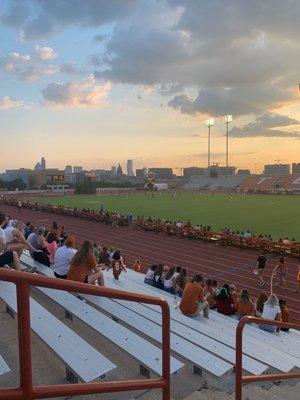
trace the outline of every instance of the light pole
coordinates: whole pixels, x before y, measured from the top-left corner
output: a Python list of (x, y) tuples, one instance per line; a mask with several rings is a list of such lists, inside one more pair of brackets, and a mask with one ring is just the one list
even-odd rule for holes
[(229, 137), (229, 133), (228, 126), (231, 121), (232, 123), (232, 115), (227, 115), (225, 116), (224, 117), (224, 121), (226, 125), (226, 178), (228, 175), (228, 166), (229, 168), (228, 159), (229, 155), (228, 153)]
[(214, 126), (214, 119), (209, 119), (206, 121), (206, 125), (208, 128), (208, 173), (209, 175), (210, 163), (210, 159), (211, 151), (210, 147), (211, 147), (210, 141), (211, 137), (210, 131), (212, 126)]

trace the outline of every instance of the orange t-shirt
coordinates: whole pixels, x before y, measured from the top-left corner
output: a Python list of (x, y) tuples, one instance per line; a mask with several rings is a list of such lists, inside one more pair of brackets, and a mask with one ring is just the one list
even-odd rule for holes
[(300, 282), (300, 268), (297, 275), (297, 282)]
[(133, 266), (133, 270), (137, 272), (141, 272), (141, 265), (142, 264), (138, 263), (135, 262)]
[(238, 314), (247, 315), (252, 315), (254, 311), (254, 308), (252, 302), (248, 303), (250, 304), (246, 304), (242, 303), (239, 299), (236, 304), (236, 310)]
[(283, 322), (289, 322), (289, 312), (287, 308), (285, 308), (281, 310), (282, 323)]
[(74, 280), (72, 281), (84, 282), (86, 281), (86, 277), (94, 272), (94, 268), (97, 266), (95, 257), (92, 257), (90, 261), (91, 262), (82, 262), (81, 264), (77, 265), (71, 264), (70, 267), (67, 277), (67, 279)]
[(203, 300), (204, 299), (203, 288), (200, 286), (194, 283), (188, 283), (185, 287), (182, 297), (182, 299), (179, 307), (182, 313), (186, 315), (192, 315), (196, 313), (197, 311), (198, 302)]

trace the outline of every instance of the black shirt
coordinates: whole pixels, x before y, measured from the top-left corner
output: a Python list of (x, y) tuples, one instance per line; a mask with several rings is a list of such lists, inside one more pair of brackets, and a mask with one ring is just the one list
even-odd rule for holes
[(265, 268), (267, 260), (265, 256), (262, 255), (257, 258), (258, 264), (258, 268)]

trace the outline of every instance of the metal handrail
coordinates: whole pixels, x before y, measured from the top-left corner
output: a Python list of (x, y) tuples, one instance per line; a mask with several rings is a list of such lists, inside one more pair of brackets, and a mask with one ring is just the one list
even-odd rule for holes
[(236, 333), (236, 352), (235, 375), (235, 400), (242, 400), (242, 388), (243, 384), (257, 382), (270, 381), (291, 379), (300, 378), (300, 372), (292, 373), (264, 374), (259, 375), (243, 376), (242, 373), (242, 360), (243, 338), (243, 330), (246, 324), (251, 323), (258, 324), (271, 325), (284, 328), (291, 328), (300, 330), (300, 324), (282, 322), (274, 320), (267, 320), (251, 316), (247, 316), (242, 318), (239, 322), (237, 326)]
[[(117, 392), (130, 390), (155, 389), (159, 388), (162, 389), (162, 400), (170, 400), (170, 311), (168, 303), (165, 299), (152, 296), (138, 294), (80, 283), (41, 276), (36, 274), (0, 269), (0, 281), (6, 281), (16, 283), (17, 299), (18, 333), (19, 345), (19, 357), (20, 387), (0, 388), (0, 400), (29, 400), (45, 398)], [(48, 385), (38, 386), (33, 385), (32, 372), (31, 339), (30, 318), (30, 286), (36, 286), (99, 296), (110, 298), (119, 299), (157, 305), (161, 307), (162, 311), (162, 379), (156, 379), (128, 380), (120, 381), (114, 381), (91, 383), (67, 384)]]

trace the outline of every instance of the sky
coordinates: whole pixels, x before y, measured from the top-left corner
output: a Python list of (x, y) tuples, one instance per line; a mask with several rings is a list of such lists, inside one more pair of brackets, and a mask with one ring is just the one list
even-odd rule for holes
[(264, 164), (279, 162), (300, 162), (300, 93), (299, 89), (300, 41), (300, 2), (290, 0), (147, 0), (1, 0), (0, 5), (0, 138), (4, 151), (0, 160), (0, 170), (23, 167), (32, 168), (42, 155), (46, 157), (48, 167), (64, 168), (66, 164), (81, 165), (86, 169), (108, 168), (120, 162), (124, 167), (127, 159), (133, 159), (135, 167), (173, 167), (178, 174), (184, 166), (207, 166), (207, 118), (215, 119), (211, 134), (212, 162), (225, 165), (225, 131), (224, 115), (231, 114), (233, 119), (229, 126), (229, 163), (239, 168), (249, 168), (253, 172), (261, 172)]

